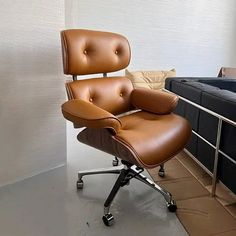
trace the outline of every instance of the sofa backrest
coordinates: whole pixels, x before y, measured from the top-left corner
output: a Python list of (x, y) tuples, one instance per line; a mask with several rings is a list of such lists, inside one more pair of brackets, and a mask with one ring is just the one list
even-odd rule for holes
[(210, 79), (212, 80), (200, 80), (201, 83), (207, 84), (212, 86), (217, 87), (221, 89), (228, 90), (232, 92), (236, 93), (236, 80), (232, 79), (212, 79), (214, 80)]

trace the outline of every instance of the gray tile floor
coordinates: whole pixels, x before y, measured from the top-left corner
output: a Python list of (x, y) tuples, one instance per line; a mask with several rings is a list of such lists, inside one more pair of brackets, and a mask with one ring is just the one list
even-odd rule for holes
[(0, 188), (0, 236), (108, 236), (125, 235), (134, 236), (144, 235), (148, 236), (155, 235), (167, 235), (185, 236), (187, 234), (175, 215), (167, 211), (162, 196), (153, 190), (135, 180), (132, 181), (130, 185), (121, 189), (116, 198), (111, 209), (115, 219), (115, 224), (111, 227), (104, 226), (101, 219), (103, 212), (103, 204), (117, 176), (113, 175), (106, 175), (88, 176), (84, 178), (85, 185), (83, 190), (78, 192), (75, 187), (78, 170), (110, 166), (112, 160), (110, 156), (81, 144), (76, 141), (76, 134), (71, 125), (68, 125), (68, 165), (17, 183)]

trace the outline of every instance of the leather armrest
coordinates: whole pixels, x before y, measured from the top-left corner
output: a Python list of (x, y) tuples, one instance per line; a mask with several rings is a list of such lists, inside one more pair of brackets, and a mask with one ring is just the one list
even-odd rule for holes
[(131, 96), (131, 102), (136, 108), (144, 110), (150, 112), (158, 114), (168, 114), (172, 112), (177, 105), (178, 103), (178, 96), (165, 92), (158, 90), (154, 90), (142, 88), (137, 88), (132, 91)]
[(62, 112), (64, 117), (68, 120), (72, 122), (76, 125), (81, 127), (98, 128), (108, 128), (112, 129), (116, 134), (121, 127), (121, 123), (120, 120), (110, 113), (93, 104), (80, 99), (74, 99), (66, 102), (62, 105)]

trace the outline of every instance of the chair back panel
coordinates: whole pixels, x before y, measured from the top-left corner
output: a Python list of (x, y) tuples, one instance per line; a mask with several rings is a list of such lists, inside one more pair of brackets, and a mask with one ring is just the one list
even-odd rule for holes
[(81, 99), (85, 101), (90, 102), (107, 111), (115, 115), (117, 115), (130, 110), (133, 108), (131, 104), (130, 99), (131, 91), (133, 90), (133, 86), (131, 82), (128, 78), (124, 77), (106, 77), (104, 78), (99, 78), (80, 80), (75, 81), (67, 82), (66, 86), (69, 99)]
[(130, 47), (127, 39), (123, 36), (118, 34), (107, 32), (94, 31), (90, 30), (76, 29), (72, 29), (68, 30), (61, 31), (61, 33), (63, 60), (64, 73), (72, 75), (80, 75), (101, 73), (105, 73), (117, 71), (127, 67), (130, 61)]

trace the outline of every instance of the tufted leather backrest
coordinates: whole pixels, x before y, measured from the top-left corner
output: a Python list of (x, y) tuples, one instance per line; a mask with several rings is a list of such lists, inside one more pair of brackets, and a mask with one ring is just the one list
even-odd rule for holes
[(130, 59), (130, 49), (129, 44), (126, 38), (121, 35), (113, 33), (88, 30), (80, 29), (72, 29), (68, 30), (61, 31), (62, 48), (63, 58), (64, 73), (72, 75), (80, 75), (102, 73), (112, 72), (120, 70), (128, 66)]
[(81, 99), (85, 101), (90, 102), (103, 109), (115, 115), (128, 111), (133, 108), (130, 102), (130, 96), (133, 89), (133, 85), (129, 79), (125, 77), (109, 77), (111, 78), (105, 77), (107, 78), (97, 78), (67, 82), (66, 86), (68, 95), (69, 95), (69, 99)]

